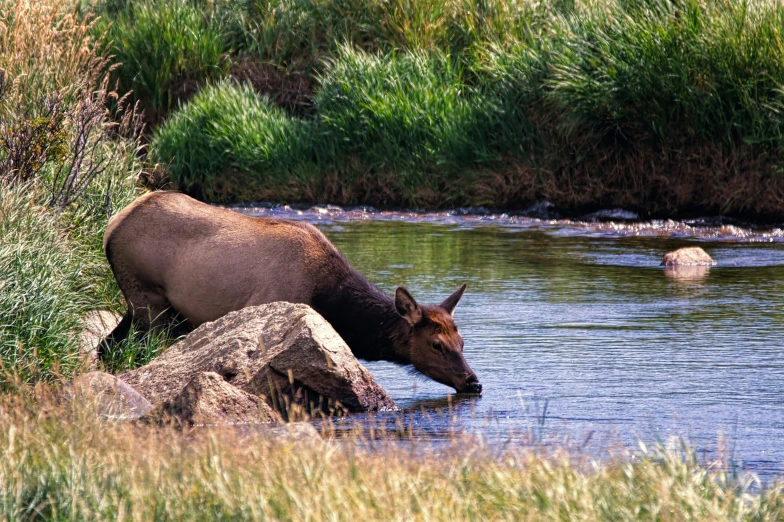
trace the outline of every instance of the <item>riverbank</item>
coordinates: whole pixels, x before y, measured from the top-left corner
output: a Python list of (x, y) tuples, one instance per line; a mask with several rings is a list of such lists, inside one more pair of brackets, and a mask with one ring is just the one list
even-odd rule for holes
[(181, 189), (202, 199), (221, 202), (279, 201), (429, 208), (479, 206), (517, 210), (545, 200), (570, 213), (622, 206), (646, 218), (722, 214), (754, 219), (784, 218), (784, 179), (781, 172), (784, 53), (779, 31), (784, 9), (778, 0), (751, 3), (644, 1), (522, 3), (433, 0), (423, 3), (335, 0), (313, 4), (292, 0), (266, 5), (250, 2), (95, 2), (95, 13), (103, 16), (96, 32), (107, 30), (106, 47), (118, 66), (113, 75), (144, 106), (151, 133), (150, 162), (165, 166), (169, 178)]

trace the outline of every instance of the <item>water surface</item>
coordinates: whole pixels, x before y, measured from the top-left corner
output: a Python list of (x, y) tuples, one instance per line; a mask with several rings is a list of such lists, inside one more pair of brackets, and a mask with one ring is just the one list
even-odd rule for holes
[[(339, 209), (331, 206), (298, 211), (287, 207), (260, 206), (236, 209), (256, 215), (302, 219), (317, 225), (361, 272), (390, 295), (397, 285), (405, 285), (420, 302), (438, 303), (465, 281), (469, 287), (454, 316), (465, 339), (465, 357), (484, 385), (484, 395), (467, 401), (453, 396), (452, 389), (412, 375), (404, 369), (388, 363), (365, 363), (400, 407), (418, 411), (417, 428), (437, 432), (444, 416), (426, 414), (450, 406), (457, 422), (468, 430), (502, 437), (509, 433), (532, 433), (542, 440), (577, 441), (603, 448), (613, 440), (634, 448), (638, 439), (650, 442), (678, 435), (711, 458), (723, 448), (736, 463), (765, 477), (784, 473), (784, 233), (778, 228), (755, 230), (732, 225), (705, 226), (667, 221), (644, 223), (584, 223), (497, 215), (425, 214)], [(664, 253), (686, 245), (704, 247), (719, 264), (709, 269), (670, 273), (658, 266)]]

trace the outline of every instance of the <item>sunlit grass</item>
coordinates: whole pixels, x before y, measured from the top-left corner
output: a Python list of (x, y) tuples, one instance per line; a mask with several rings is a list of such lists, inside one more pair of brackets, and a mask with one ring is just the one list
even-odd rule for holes
[[(228, 199), (239, 193), (248, 193), (266, 184), (285, 183), (287, 177), (297, 170), (304, 170), (312, 160), (311, 126), (309, 122), (290, 117), (247, 85), (239, 86), (224, 82), (204, 89), (166, 122), (153, 137), (153, 159), (167, 164), (172, 177), (182, 189), (197, 192), (210, 199)], [(245, 187), (230, 183), (238, 173)]]
[(742, 143), (763, 144), (781, 148), (782, 119), (770, 106), (781, 102), (784, 82), (784, 44), (780, 32), (784, 24), (784, 6), (778, 1), (749, 2), (629, 2), (625, 9), (589, 8), (564, 21), (570, 34), (551, 56), (552, 75), (547, 79), (547, 96), (573, 125), (589, 126), (599, 132), (617, 132), (630, 141), (653, 139), (664, 142), (682, 139), (713, 141), (732, 147)]
[[(433, 168), (453, 173), (491, 163), (496, 158), (492, 147), (497, 121), (503, 118), (494, 102), (463, 82), (461, 66), (440, 53), (417, 52), (398, 55), (373, 55), (344, 48), (330, 63), (315, 99), (319, 122), (325, 133), (331, 134), (345, 149), (344, 153), (360, 158), (369, 168), (388, 169), (405, 175), (399, 182), (423, 185), (428, 181), (422, 178), (426, 169)], [(420, 179), (407, 179), (413, 175)]]
[(694, 453), (675, 445), (653, 449), (636, 456), (597, 459), (534, 449), (500, 449), (470, 436), (454, 434), (451, 441), (437, 445), (413, 441), (403, 444), (382, 438), (370, 443), (369, 432), (359, 429), (338, 439), (286, 436), (286, 429), (271, 431), (269, 427), (184, 429), (117, 423), (100, 419), (84, 399), (61, 407), (49, 406), (46, 414), (39, 414), (39, 406), (15, 395), (0, 398), (0, 513), (7, 519), (38, 517), (46, 519), (135, 520), (524, 520), (777, 520), (784, 512), (784, 488), (774, 483), (760, 491), (754, 479), (733, 479), (720, 464), (699, 463)]

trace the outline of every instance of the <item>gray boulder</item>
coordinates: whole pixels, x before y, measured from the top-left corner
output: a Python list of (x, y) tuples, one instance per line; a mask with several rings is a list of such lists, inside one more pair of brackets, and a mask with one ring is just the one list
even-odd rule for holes
[(140, 418), (147, 414), (153, 409), (153, 405), (143, 396), (126, 383), (115, 376), (102, 372), (95, 371), (83, 374), (74, 378), (64, 386), (60, 395), (60, 400), (76, 402), (95, 407), (99, 415), (110, 419), (127, 420)]
[(147, 416), (148, 419), (159, 421), (171, 416), (181, 422), (195, 426), (234, 425), (239, 424), (262, 424), (274, 422), (279, 418), (274, 411), (260, 397), (249, 394), (229, 384), (219, 375), (213, 372), (202, 372), (193, 377), (178, 395), (171, 400), (161, 404)]
[(261, 397), (275, 410), (285, 415), (298, 412), (309, 414), (316, 412), (331, 414), (347, 411), (369, 411), (395, 408), (393, 402), (368, 371), (359, 363), (343, 340), (324, 319), (307, 305), (278, 302), (232, 312), (213, 322), (205, 323), (144, 367), (120, 374), (119, 378), (137, 390), (154, 404), (172, 403), (194, 377), (204, 372), (214, 372), (227, 383), (249, 394)]
[(664, 255), (661, 265), (669, 267), (680, 266), (711, 266), (717, 264), (704, 249), (697, 247), (684, 247), (668, 253)]

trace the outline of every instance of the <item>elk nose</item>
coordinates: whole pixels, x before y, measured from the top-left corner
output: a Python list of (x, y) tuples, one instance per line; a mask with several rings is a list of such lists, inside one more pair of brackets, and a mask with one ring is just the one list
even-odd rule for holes
[(466, 392), (469, 393), (482, 394), (482, 385), (474, 374), (467, 379), (466, 384)]

